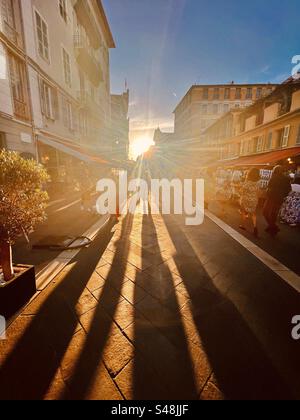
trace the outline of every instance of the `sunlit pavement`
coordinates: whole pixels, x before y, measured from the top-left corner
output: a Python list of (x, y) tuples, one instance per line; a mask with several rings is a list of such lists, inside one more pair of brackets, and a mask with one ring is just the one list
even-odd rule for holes
[(225, 217), (220, 214), (220, 206), (215, 202), (211, 202), (208, 209), (210, 210), (228, 224), (254, 243), (263, 249), (275, 258), (299, 275), (300, 275), (300, 263), (299, 259), (300, 237), (300, 227), (293, 227), (283, 224), (279, 224), (281, 231), (275, 239), (265, 232), (265, 229), (267, 225), (262, 213), (262, 209), (259, 209), (258, 214), (258, 222), (259, 238), (256, 239), (253, 234), (253, 228), (250, 219), (246, 225), (247, 230), (245, 231), (239, 229), (239, 225), (241, 224), (240, 216), (238, 210), (238, 206), (233, 204), (229, 204), (225, 206), (226, 212)]
[(300, 397), (299, 358), (299, 343), (291, 339), (291, 319), (300, 311), (300, 296), (295, 291), (210, 220), (198, 227), (186, 227), (180, 216), (143, 216), (138, 215), (124, 217), (117, 226), (107, 226), (90, 248), (84, 250), (27, 308), (8, 330), (8, 341), (0, 341), (0, 399), (191, 399), (283, 399)]
[[(61, 194), (55, 199), (49, 202), (47, 210), (47, 222), (38, 226), (36, 231), (30, 237), (31, 245), (37, 244), (41, 241), (47, 242), (47, 237), (51, 243), (54, 238), (66, 236), (75, 237), (81, 235), (99, 219), (99, 216), (90, 214), (86, 212), (81, 211), (80, 198), (80, 193), (70, 193)], [(20, 238), (13, 250), (13, 255), (14, 261), (20, 264), (30, 264), (35, 265), (36, 273), (39, 272), (59, 254), (59, 251), (52, 251), (48, 249), (30, 249), (24, 238)]]

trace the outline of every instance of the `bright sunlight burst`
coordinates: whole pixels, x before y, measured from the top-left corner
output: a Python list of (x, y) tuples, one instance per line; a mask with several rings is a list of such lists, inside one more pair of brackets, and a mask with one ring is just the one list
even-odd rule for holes
[(131, 147), (131, 153), (133, 158), (136, 159), (141, 155), (147, 152), (150, 148), (152, 146), (155, 144), (151, 138), (149, 137), (139, 137), (132, 142)]

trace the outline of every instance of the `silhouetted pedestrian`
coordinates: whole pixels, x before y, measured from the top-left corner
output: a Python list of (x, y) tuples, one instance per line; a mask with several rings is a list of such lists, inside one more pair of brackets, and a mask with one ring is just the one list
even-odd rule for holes
[(266, 232), (273, 236), (276, 236), (280, 230), (277, 224), (277, 220), (279, 213), (281, 207), (285, 199), (289, 194), (291, 190), (291, 186), (289, 178), (284, 174), (284, 167), (279, 165), (274, 168), (272, 176), (268, 186), (266, 201), (263, 213), (268, 225)]

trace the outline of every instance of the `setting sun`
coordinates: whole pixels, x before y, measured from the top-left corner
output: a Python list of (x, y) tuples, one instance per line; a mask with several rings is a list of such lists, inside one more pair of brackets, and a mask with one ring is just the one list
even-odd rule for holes
[(155, 144), (151, 138), (149, 137), (139, 137), (132, 142), (131, 147), (131, 153), (133, 158), (135, 159), (139, 157), (141, 155), (147, 152), (150, 148), (152, 146)]

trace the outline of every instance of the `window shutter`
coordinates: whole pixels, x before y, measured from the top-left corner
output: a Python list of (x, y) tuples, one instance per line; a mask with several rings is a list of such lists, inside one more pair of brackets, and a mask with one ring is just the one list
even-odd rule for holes
[(73, 122), (73, 130), (76, 132), (78, 132), (79, 129), (78, 124), (79, 115), (77, 110), (76, 108), (72, 106)]
[(54, 115), (53, 116), (55, 120), (59, 120), (59, 107), (58, 94), (58, 90), (54, 88), (52, 88), (52, 103), (53, 111)]
[(39, 80), (39, 85), (40, 95), (41, 111), (44, 116), (46, 114), (45, 103), (45, 93), (44, 89), (45, 87), (44, 82), (40, 77)]
[(69, 123), (67, 122), (69, 122), (68, 111), (68, 107), (66, 99), (63, 96), (62, 101), (63, 116), (63, 120), (64, 126), (68, 128), (69, 127)]
[(298, 145), (300, 145), (300, 124), (298, 128), (298, 133), (296, 141), (297, 146)]

